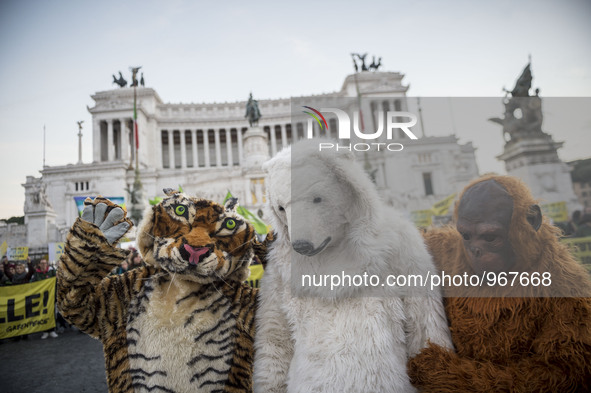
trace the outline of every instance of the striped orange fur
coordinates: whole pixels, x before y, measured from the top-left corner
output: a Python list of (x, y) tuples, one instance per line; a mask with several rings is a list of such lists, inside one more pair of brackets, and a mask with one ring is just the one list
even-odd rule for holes
[[(126, 252), (109, 244), (100, 229), (91, 223), (78, 218), (67, 237), (66, 250), (60, 261), (58, 272), (58, 305), (65, 318), (85, 332), (103, 343), (109, 392), (181, 392), (188, 391), (211, 392), (252, 392), (253, 340), (257, 290), (243, 283), (249, 273), (248, 267), (253, 257), (254, 228), (235, 212), (232, 200), (225, 207), (207, 200), (191, 198), (174, 191), (168, 197), (147, 211), (138, 229), (137, 244), (147, 265), (118, 276), (108, 276), (109, 272), (126, 258)], [(107, 213), (117, 205), (98, 197), (92, 204), (107, 203), (109, 207)]]

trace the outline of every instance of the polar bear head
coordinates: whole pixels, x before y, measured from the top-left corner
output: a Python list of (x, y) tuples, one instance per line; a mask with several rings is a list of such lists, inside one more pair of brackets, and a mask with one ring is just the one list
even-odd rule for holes
[(310, 257), (325, 252), (331, 248), (358, 242), (360, 237), (366, 237), (368, 230), (371, 232), (373, 218), (378, 214), (380, 203), (375, 187), (359, 164), (355, 162), (353, 153), (346, 150), (336, 151), (319, 150), (319, 142), (331, 142), (318, 139), (302, 140), (278, 153), (275, 157), (264, 164), (263, 169), (268, 173), (267, 180), (268, 207), (272, 226), (277, 232), (279, 241), (288, 241), (297, 253)]

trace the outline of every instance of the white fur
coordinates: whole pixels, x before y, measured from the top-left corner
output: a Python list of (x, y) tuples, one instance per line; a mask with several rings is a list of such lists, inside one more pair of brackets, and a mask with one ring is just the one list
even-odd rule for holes
[[(300, 142), (282, 151), (263, 166), (267, 173), (268, 209), (277, 238), (268, 255), (268, 265), (261, 283), (255, 344), (254, 392), (414, 392), (406, 372), (407, 359), (427, 345), (427, 341), (451, 348), (451, 340), (439, 292), (406, 294), (399, 288), (340, 288), (327, 294), (327, 288), (299, 288), (297, 280), (300, 274), (332, 274), (343, 271), (349, 274), (372, 273), (384, 278), (389, 274), (424, 274), (436, 271), (420, 235), (412, 223), (382, 203), (374, 186), (349, 152), (318, 152), (318, 140)], [(333, 240), (319, 253), (310, 257), (295, 252), (291, 243), (300, 240), (310, 241), (316, 247), (329, 237)]]

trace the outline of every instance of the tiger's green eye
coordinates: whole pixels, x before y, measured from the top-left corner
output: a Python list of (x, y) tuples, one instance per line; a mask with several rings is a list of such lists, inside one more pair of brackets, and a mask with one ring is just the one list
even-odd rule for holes
[(181, 205), (178, 205), (175, 209), (175, 213), (179, 216), (181, 216), (185, 214), (186, 210), (185, 206)]
[(234, 220), (230, 219), (225, 222), (225, 224), (226, 228), (232, 230), (230, 229), (234, 229), (236, 226), (236, 222)]

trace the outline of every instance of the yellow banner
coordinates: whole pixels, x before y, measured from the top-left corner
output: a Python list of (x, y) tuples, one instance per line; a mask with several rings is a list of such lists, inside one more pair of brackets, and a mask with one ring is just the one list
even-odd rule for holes
[(0, 339), (39, 332), (55, 327), (55, 298), (56, 278), (54, 277), (33, 283), (0, 287)]
[(441, 216), (449, 214), (449, 209), (450, 207), (453, 203), (456, 197), (456, 194), (454, 193), (442, 200), (434, 204), (431, 209), (434, 215)]
[(5, 254), (6, 256), (7, 250), (7, 243), (5, 240), (0, 247), (0, 259), (4, 257)]
[(255, 288), (259, 288), (260, 282), (264, 273), (263, 265), (261, 264), (257, 264), (259, 265), (253, 265), (249, 266), (250, 270), (250, 275), (248, 279), (247, 278), (247, 282), (251, 287)]
[(568, 213), (567, 209), (566, 202), (557, 202), (555, 203), (545, 204), (540, 206), (542, 211), (544, 215), (552, 219), (552, 221), (556, 223), (561, 222), (568, 222)]
[(27, 259), (29, 250), (29, 247), (18, 247), (12, 248), (8, 248), (8, 253), (7, 251), (8, 259), (12, 261), (25, 260)]
[(561, 239), (564, 243), (568, 244), (571, 250), (573, 255), (584, 265), (591, 271), (591, 237), (586, 237), (582, 238), (567, 238)]
[(431, 210), (419, 210), (415, 211), (411, 211), (411, 219), (414, 223), (416, 227), (423, 227), (425, 228), (430, 226), (432, 222), (433, 211)]

